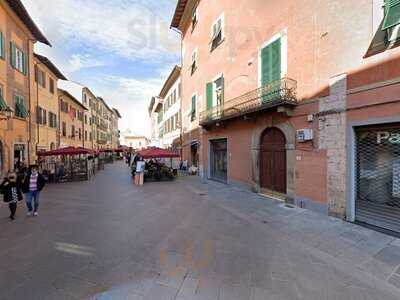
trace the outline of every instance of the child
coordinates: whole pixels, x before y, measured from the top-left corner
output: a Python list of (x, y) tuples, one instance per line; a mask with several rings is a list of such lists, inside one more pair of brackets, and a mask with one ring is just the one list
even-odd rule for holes
[(4, 195), (4, 202), (8, 203), (9, 204), (10, 214), (10, 220), (14, 220), (17, 207), (17, 202), (22, 200), (23, 198), (22, 194), (21, 185), (19, 181), (17, 179), (17, 174), (13, 172), (9, 172), (8, 175), (3, 181), (0, 186), (0, 190), (3, 195)]

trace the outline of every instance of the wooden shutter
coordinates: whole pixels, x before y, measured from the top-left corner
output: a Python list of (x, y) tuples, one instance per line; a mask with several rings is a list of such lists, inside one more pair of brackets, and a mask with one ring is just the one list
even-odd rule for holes
[(272, 82), (281, 79), (281, 39), (277, 39), (277, 40), (273, 42), (266, 47), (261, 50), (261, 84), (264, 85), (270, 84)]
[(5, 42), (3, 32), (0, 32), (0, 57), (3, 59), (5, 59)]
[(385, 30), (392, 27), (397, 25), (400, 24), (400, 0), (385, 0), (385, 17), (382, 26), (382, 30)]
[(213, 84), (214, 83), (210, 82), (206, 84), (206, 90), (207, 106), (207, 110), (212, 108), (213, 106)]
[(22, 54), (22, 73), (25, 75), (27, 75), (27, 57), (25, 53), (23, 51)]
[(12, 67), (15, 68), (16, 68), (16, 47), (14, 43), (12, 42), (10, 42), (10, 58), (11, 56), (10, 62)]
[(192, 96), (192, 100), (191, 113), (191, 121), (193, 121), (196, 117), (196, 96), (194, 96), (196, 95)]

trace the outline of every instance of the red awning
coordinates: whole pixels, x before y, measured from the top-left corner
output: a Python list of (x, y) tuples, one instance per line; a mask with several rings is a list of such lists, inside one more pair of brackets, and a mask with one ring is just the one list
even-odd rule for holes
[(154, 147), (156, 148), (150, 148), (142, 150), (137, 152), (137, 154), (145, 159), (158, 158), (176, 158), (180, 157), (180, 154), (177, 153), (169, 150), (158, 148)]
[(94, 152), (93, 150), (84, 148), (82, 147), (71, 147), (73, 146), (69, 147), (61, 148), (54, 150), (42, 152), (37, 152), (38, 156), (68, 156), (86, 154), (93, 154)]

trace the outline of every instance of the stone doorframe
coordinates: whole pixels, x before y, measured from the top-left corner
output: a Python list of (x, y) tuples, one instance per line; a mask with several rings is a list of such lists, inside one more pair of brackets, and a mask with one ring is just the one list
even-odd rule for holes
[(295, 130), (291, 124), (288, 121), (284, 122), (275, 123), (270, 119), (255, 128), (252, 133), (252, 146), (251, 150), (252, 160), (252, 180), (253, 190), (259, 193), (261, 189), (260, 184), (260, 150), (261, 138), (263, 133), (266, 129), (275, 127), (282, 131), (285, 136), (286, 140), (286, 155), (287, 167), (286, 165), (287, 173), (287, 190), (286, 194), (287, 198), (290, 202), (294, 201), (295, 192), (295, 183), (294, 179), (295, 173), (295, 139)]

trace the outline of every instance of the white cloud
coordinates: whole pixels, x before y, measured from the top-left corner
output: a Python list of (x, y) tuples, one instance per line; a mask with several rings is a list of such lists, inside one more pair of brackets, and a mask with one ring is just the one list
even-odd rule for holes
[[(164, 62), (178, 60), (180, 49), (179, 36), (168, 28), (172, 12), (171, 7), (176, 4), (175, 0), (165, 0), (152, 3), (155, 8), (149, 8), (145, 0), (22, 0), (32, 17), (48, 38), (54, 47), (50, 48), (39, 43), (35, 45), (35, 50), (51, 59), (66, 74), (69, 79), (80, 78), (81, 84), (89, 87), (97, 96), (101, 96), (113, 107), (117, 108), (123, 116), (120, 122), (121, 131), (129, 128), (135, 132), (146, 135), (150, 133), (150, 124), (147, 108), (151, 97), (158, 94), (166, 78), (169, 74), (173, 66)], [(114, 58), (118, 61), (121, 57), (132, 61), (132, 68), (137, 60), (141, 60), (153, 66), (154, 78), (130, 78), (126, 75), (116, 76), (110, 76), (92, 68), (100, 66), (112, 68)], [(64, 81), (60, 86), (81, 100), (81, 86)], [(117, 74), (123, 74), (123, 70), (118, 70)]]
[(43, 0), (23, 0), (24, 3), (35, 19), (45, 33), (55, 44), (67, 46), (78, 42), (83, 46), (126, 57), (133, 60), (142, 59), (162, 60), (179, 54), (179, 35), (169, 30), (169, 19), (157, 15), (167, 13), (163, 11), (158, 12), (138, 1), (120, 0), (105, 1), (93, 0), (59, 0), (55, 1)]

